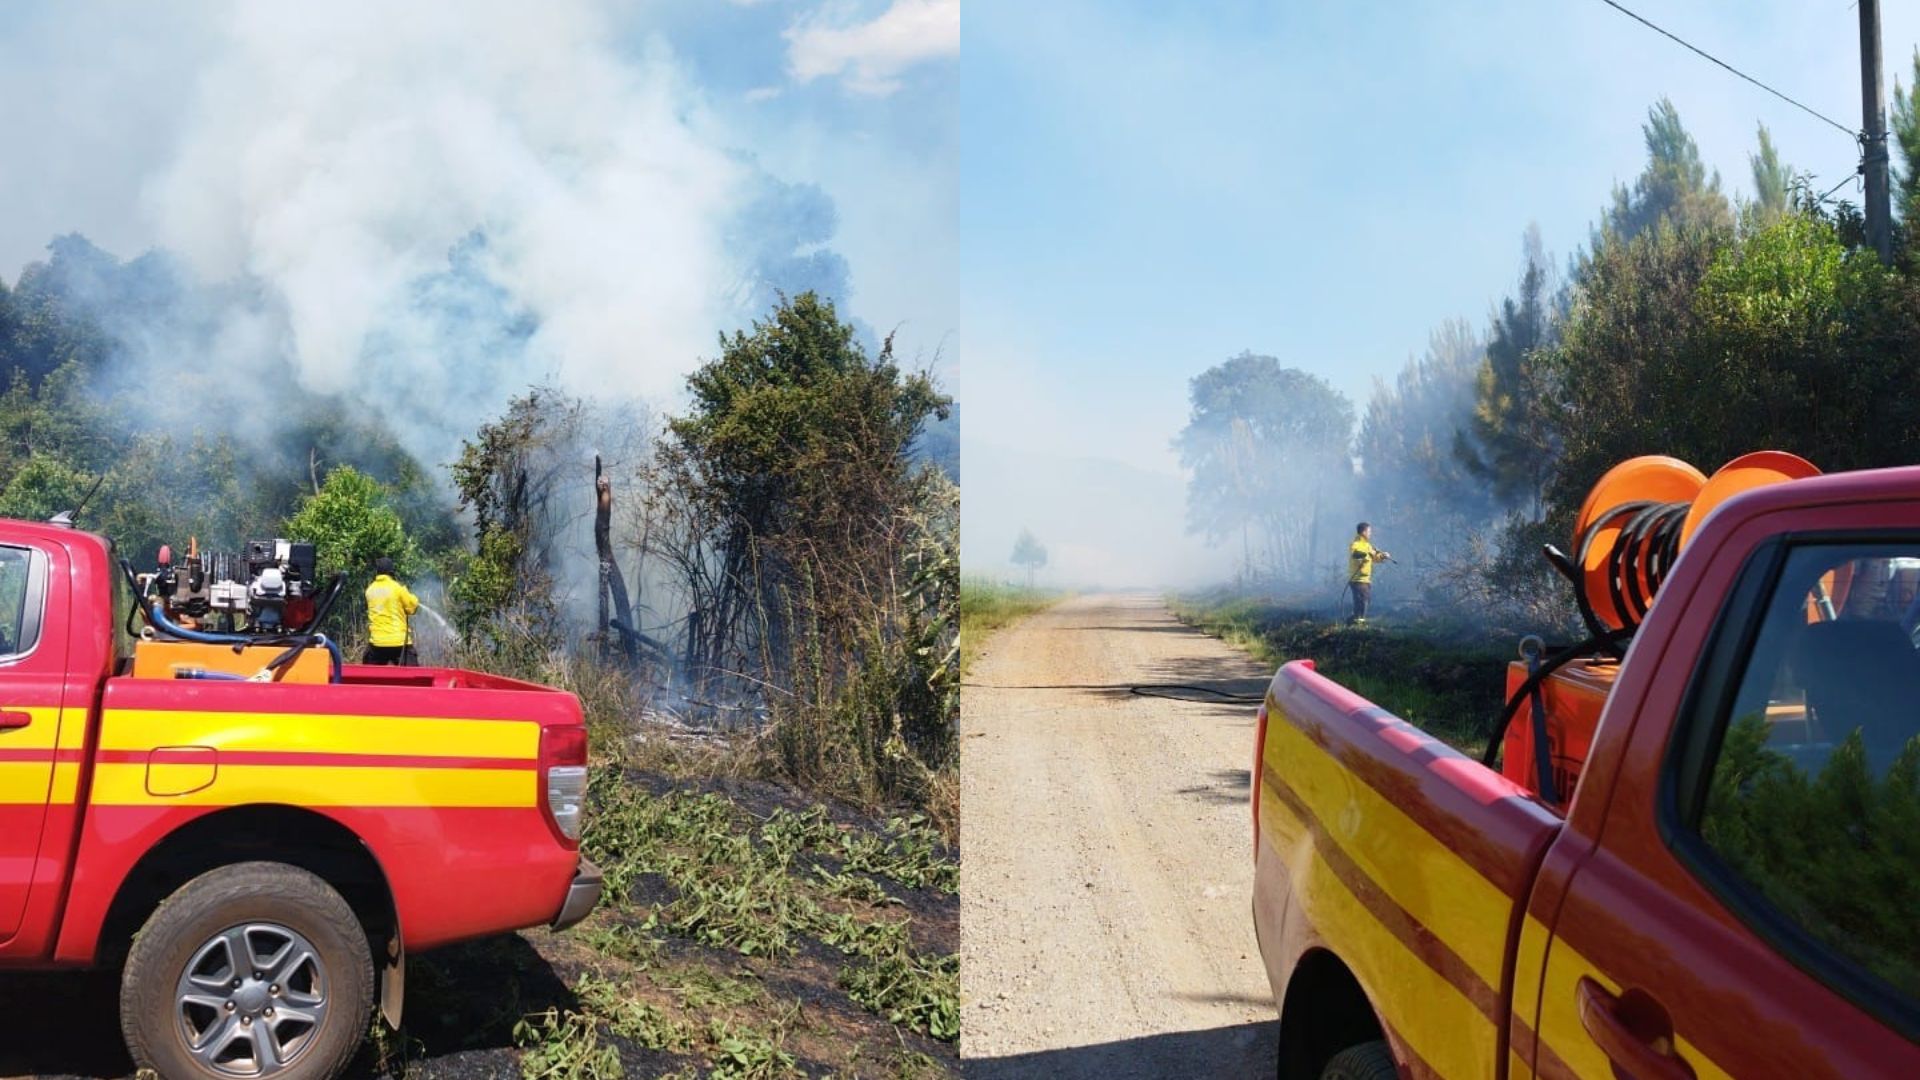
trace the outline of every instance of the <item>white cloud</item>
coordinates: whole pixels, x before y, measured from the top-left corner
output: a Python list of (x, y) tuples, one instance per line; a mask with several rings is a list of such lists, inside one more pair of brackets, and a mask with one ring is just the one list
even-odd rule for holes
[(888, 9), (868, 22), (831, 26), (818, 16), (799, 22), (787, 31), (789, 71), (796, 80), (805, 83), (821, 77), (840, 77), (851, 92), (875, 96), (889, 95), (900, 87), (900, 76), (911, 67), (927, 61), (957, 55), (960, 47), (960, 0), (893, 0)]

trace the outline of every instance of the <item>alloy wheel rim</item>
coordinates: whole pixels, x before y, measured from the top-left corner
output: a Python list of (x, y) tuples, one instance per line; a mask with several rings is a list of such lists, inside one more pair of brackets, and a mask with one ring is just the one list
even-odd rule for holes
[(195, 952), (176, 981), (174, 1010), (177, 1030), (189, 1055), (209, 1072), (226, 1077), (257, 1077), (275, 1074), (300, 1060), (323, 1025), (330, 998), (327, 974), (319, 952), (305, 936), (286, 926), (269, 922), (249, 922), (226, 928), (208, 939)]

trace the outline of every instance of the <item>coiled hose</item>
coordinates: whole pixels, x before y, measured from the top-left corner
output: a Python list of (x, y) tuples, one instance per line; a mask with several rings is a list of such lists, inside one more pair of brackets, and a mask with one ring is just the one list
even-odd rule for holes
[[(1547, 677), (1574, 660), (1600, 655), (1620, 660), (1678, 557), (1682, 530), (1692, 504), (1686, 502), (1635, 501), (1618, 504), (1593, 520), (1578, 539), (1574, 561), (1548, 547), (1546, 557), (1571, 582), (1578, 609), (1590, 635), (1583, 641), (1549, 651), (1536, 643), (1531, 653), (1522, 652), (1529, 663), (1529, 674), (1506, 703), (1490, 734), (1481, 762), (1491, 767), (1500, 750), (1507, 730), (1523, 704), (1534, 701), (1536, 754), (1544, 753), (1545, 727), (1537, 692)], [(1602, 534), (1607, 529), (1618, 530), (1601, 564), (1606, 597), (1618, 626), (1609, 626), (1596, 609), (1589, 576), (1582, 572)], [(1550, 777), (1542, 770), (1543, 797), (1555, 802)]]
[(1659, 502), (1626, 502), (1610, 509), (1590, 523), (1579, 540), (1572, 578), (1577, 606), (1591, 634), (1598, 638), (1615, 630), (1600, 619), (1589, 592), (1589, 578), (1577, 569), (1587, 566), (1593, 548), (1605, 529), (1618, 529), (1602, 565), (1607, 598), (1621, 628), (1631, 633), (1644, 620), (1654, 597), (1678, 558), (1681, 533), (1691, 506), (1689, 502)]

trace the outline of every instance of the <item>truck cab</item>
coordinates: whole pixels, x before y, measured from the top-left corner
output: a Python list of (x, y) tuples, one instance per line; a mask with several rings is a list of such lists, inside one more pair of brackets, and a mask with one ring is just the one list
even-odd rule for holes
[[(1920, 617), (1912, 571), (1920, 557), (1920, 468), (1794, 479), (1736, 495), (1703, 518), (1617, 660), (1602, 658), (1550, 685), (1543, 711), (1577, 715), (1582, 695), (1600, 694), (1591, 731), (1532, 728), (1524, 700), (1514, 726), (1545, 732), (1550, 754), (1515, 762), (1511, 737), (1501, 772), (1464, 756), (1295, 661), (1276, 674), (1263, 713), (1256, 783), (1256, 931), (1281, 1012), (1281, 1076), (1892, 1077), (1920, 1075), (1920, 743)], [(1552, 760), (1547, 793), (1532, 761)]]

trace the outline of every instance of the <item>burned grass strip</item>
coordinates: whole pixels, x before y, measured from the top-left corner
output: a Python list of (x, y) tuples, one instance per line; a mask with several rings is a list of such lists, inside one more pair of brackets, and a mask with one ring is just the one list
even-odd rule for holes
[(1210, 594), (1177, 599), (1171, 606), (1182, 622), (1237, 646), (1274, 666), (1298, 659), (1312, 659), (1320, 673), (1339, 682), (1464, 753), (1476, 756), (1484, 747), (1484, 737), (1505, 700), (1506, 664), (1513, 659), (1517, 635), (1468, 623), (1437, 619), (1381, 620), (1359, 627), (1285, 603), (1244, 597)]

